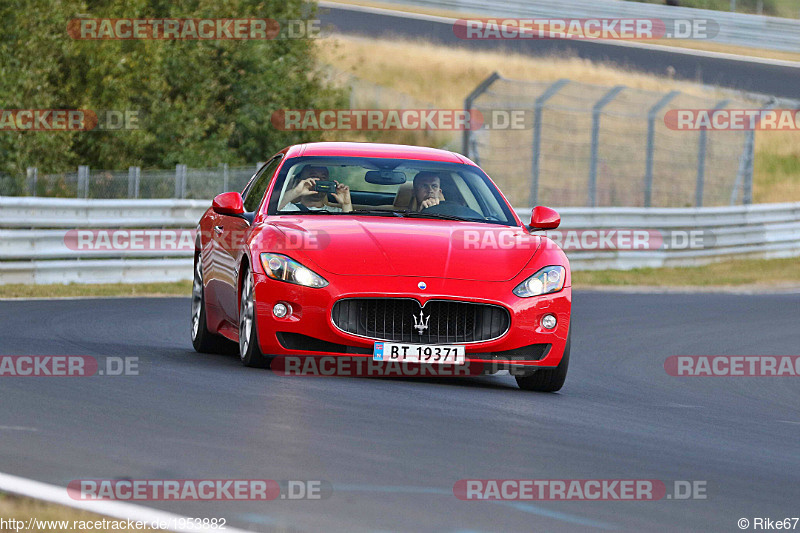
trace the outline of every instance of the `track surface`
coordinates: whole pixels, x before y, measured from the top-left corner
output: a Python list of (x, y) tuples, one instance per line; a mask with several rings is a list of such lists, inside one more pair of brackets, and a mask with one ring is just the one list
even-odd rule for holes
[[(630, 294), (579, 291), (575, 294), (572, 363), (566, 387), (558, 394), (525, 393), (517, 389), (510, 376), (472, 378), (455, 381), (280, 377), (267, 370), (244, 369), (235, 356), (194, 354), (188, 339), (189, 299), (145, 299), (0, 302), (0, 355), (140, 356), (141, 375), (112, 378), (0, 378), (0, 471), (62, 486), (79, 478), (191, 479), (210, 478), (324, 479), (333, 484), (333, 497), (324, 501), (220, 502), (154, 502), (145, 504), (194, 517), (226, 517), (230, 525), (252, 530), (343, 531), (735, 531), (738, 518), (799, 516), (798, 483), (800, 468), (800, 378), (678, 378), (665, 375), (663, 360), (673, 354), (797, 355), (800, 337), (796, 319), (800, 295)], [(465, 478), (628, 479), (706, 480), (707, 501), (495, 503), (457, 500), (451, 492), (454, 481)]]
[[(615, 64), (633, 70), (665, 76), (671, 66), (676, 78), (736, 89), (791, 98), (800, 98), (800, 65), (791, 66), (767, 64), (762, 62), (706, 56), (701, 53), (684, 53), (665, 47), (657, 50), (633, 46), (624, 46), (614, 43), (591, 41), (547, 39), (543, 40), (464, 40), (456, 37), (451, 23), (414, 18), (407, 14), (387, 11), (373, 12), (346, 6), (334, 7), (330, 4), (320, 8), (319, 17), (324, 28), (343, 33), (385, 38), (400, 37), (426, 40), (436, 43), (478, 50), (500, 50), (534, 56), (561, 55), (578, 57), (598, 62)], [(500, 72), (513, 79), (513, 72)]]

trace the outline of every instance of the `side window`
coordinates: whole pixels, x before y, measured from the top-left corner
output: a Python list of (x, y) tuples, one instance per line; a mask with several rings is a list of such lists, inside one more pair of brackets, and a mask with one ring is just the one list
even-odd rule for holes
[(251, 213), (257, 209), (266, 191), (270, 181), (281, 160), (281, 156), (277, 156), (266, 164), (248, 187), (244, 201), (244, 210)]

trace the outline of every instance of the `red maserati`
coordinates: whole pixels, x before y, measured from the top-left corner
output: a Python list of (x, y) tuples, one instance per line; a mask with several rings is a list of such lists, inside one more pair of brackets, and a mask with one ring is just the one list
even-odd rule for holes
[(414, 364), (455, 365), (483, 364), (485, 368), (510, 370), (523, 390), (558, 391), (566, 379), (570, 348), (571, 276), (567, 258), (554, 242), (536, 231), (558, 227), (561, 218), (552, 208), (535, 207), (529, 226), (522, 222), (490, 178), (473, 162), (457, 153), (421, 147), (363, 143), (310, 143), (286, 147), (261, 167), (242, 191), (219, 194), (198, 224), (192, 299), (192, 341), (197, 352), (215, 351), (229, 341), (238, 342), (241, 361), (248, 366), (267, 366), (274, 357), (293, 355), (357, 357)]

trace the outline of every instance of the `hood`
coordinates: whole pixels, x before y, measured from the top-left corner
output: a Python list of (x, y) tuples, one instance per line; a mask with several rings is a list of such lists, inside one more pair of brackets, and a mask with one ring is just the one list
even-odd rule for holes
[(528, 263), (541, 244), (541, 238), (527, 233), (523, 228), (488, 224), (429, 219), (393, 218), (369, 216), (313, 216), (282, 216), (269, 223), (282, 232), (289, 243), (304, 243), (295, 255), (299, 261), (302, 253), (309, 268), (339, 275), (370, 276), (408, 276), (446, 278), (468, 280), (505, 281), (513, 279)]

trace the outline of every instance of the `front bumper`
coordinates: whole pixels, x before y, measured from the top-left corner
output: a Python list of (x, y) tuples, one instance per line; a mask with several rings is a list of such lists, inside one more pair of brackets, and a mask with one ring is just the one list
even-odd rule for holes
[[(342, 332), (332, 322), (331, 311), (336, 300), (347, 298), (414, 298), (422, 304), (429, 300), (455, 300), (498, 305), (507, 309), (510, 315), (510, 327), (504, 335), (494, 340), (464, 344), (467, 362), (551, 368), (558, 365), (563, 355), (570, 326), (571, 288), (567, 287), (557, 293), (530, 298), (519, 298), (510, 292), (518, 281), (504, 282), (480, 282), (461, 280), (396, 276), (332, 276), (326, 273), (329, 284), (326, 288), (309, 288), (273, 280), (264, 274), (254, 273), (258, 339), (262, 353), (271, 356), (294, 355), (318, 355), (372, 358), (373, 340)], [(281, 318), (274, 317), (272, 310), (276, 303), (288, 304), (292, 310), (291, 315)], [(557, 326), (549, 331), (540, 325), (545, 314), (554, 314), (557, 319)], [(426, 290), (417, 288), (420, 281), (425, 281)]]

